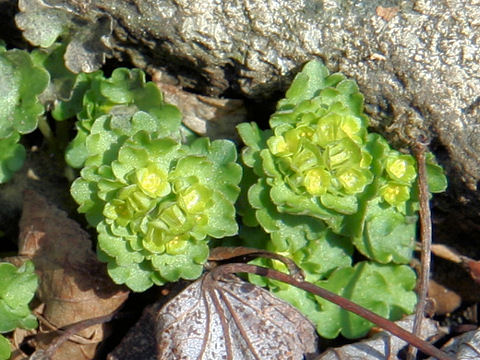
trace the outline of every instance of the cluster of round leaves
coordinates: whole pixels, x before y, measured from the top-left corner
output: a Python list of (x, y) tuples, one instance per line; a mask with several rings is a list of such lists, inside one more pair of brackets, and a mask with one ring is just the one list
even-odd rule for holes
[[(368, 119), (363, 111), (363, 96), (359, 93), (357, 85), (340, 74), (330, 74), (324, 65), (313, 60), (298, 74), (270, 120), (271, 129), (261, 131), (255, 123), (238, 125), (238, 130), (246, 146), (241, 155), (246, 167), (243, 182), (248, 190), (242, 194), (239, 209), (247, 226), (259, 226), (266, 233), (261, 243), (266, 249), (291, 257), (305, 271), (307, 279), (357, 302), (391, 319), (398, 319), (401, 315), (413, 311), (416, 299), (414, 292), (415, 276), (412, 270), (404, 265), (410, 260), (414, 244), (418, 203), (416, 185), (416, 164), (414, 158), (392, 149), (383, 137), (367, 132)], [(320, 299), (275, 281), (266, 281), (252, 275), (253, 280), (262, 285), (267, 285), (277, 294), (297, 306), (317, 324), (317, 329), (322, 336), (333, 338), (341, 332), (346, 337), (363, 336), (371, 324)], [(446, 188), (446, 180), (441, 169), (429, 154), (427, 168), (430, 192), (440, 192)], [(353, 264), (352, 257), (354, 249), (370, 260)], [(263, 260), (258, 262), (284, 271), (282, 264), (271, 260)], [(253, 238), (252, 231), (244, 230), (246, 237)]]
[(241, 167), (236, 162), (236, 148), (232, 142), (225, 140), (210, 141), (206, 138), (199, 138), (188, 144), (182, 144), (177, 138), (165, 135), (167, 126), (173, 127), (175, 121), (179, 127), (179, 118), (170, 106), (163, 105), (165, 113), (137, 111), (129, 117), (123, 113), (111, 112), (93, 120), (84, 136), (85, 159), (81, 175), (72, 185), (71, 192), (75, 200), (80, 204), (79, 211), (85, 213), (89, 223), (98, 229), (98, 257), (108, 263), (108, 272), (116, 283), (124, 283), (135, 291), (143, 291), (154, 284), (160, 285), (180, 279), (195, 279), (200, 276), (209, 252), (208, 241), (210, 237), (219, 238), (235, 235), (238, 231), (234, 205), (240, 190), (238, 186), (242, 175)]
[[(38, 280), (34, 270), (34, 264), (30, 261), (28, 261), (18, 268), (9, 263), (3, 262), (0, 263), (0, 278), (2, 279), (0, 283), (0, 333), (10, 332), (16, 328), (33, 329), (37, 327), (37, 321), (34, 315), (32, 314), (28, 305), (34, 295), (38, 285)], [(10, 359), (10, 342), (0, 334), (0, 359)]]
[(104, 115), (109, 114), (127, 120), (140, 110), (156, 120), (159, 132), (166, 136), (174, 136), (180, 138), (180, 130), (181, 114), (175, 106), (164, 103), (162, 94), (154, 83), (145, 81), (145, 73), (139, 69), (116, 68), (108, 79), (104, 77), (103, 72), (99, 71), (90, 74), (82, 73), (76, 76), (71, 95), (67, 101), (58, 101), (51, 115), (58, 121), (70, 118), (76, 115), (78, 120), (76, 124), (77, 132), (76, 136), (67, 148), (66, 153), (66, 160), (69, 165), (75, 168), (81, 168), (89, 155), (86, 146), (87, 138), (90, 133), (95, 120)]
[(0, 42), (0, 183), (8, 181), (15, 171), (19, 170), (23, 164), (25, 157), (25, 149), (19, 142), (20, 136), (34, 131), (37, 127), (39, 117), (44, 113), (44, 107), (37, 98), (46, 88), (49, 82), (49, 73), (41, 67), (35, 65), (29, 53), (18, 49), (7, 50), (4, 45)]

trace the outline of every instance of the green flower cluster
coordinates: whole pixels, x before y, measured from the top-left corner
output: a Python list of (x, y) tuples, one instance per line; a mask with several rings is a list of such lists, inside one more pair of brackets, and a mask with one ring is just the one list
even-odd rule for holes
[[(0, 333), (4, 333), (9, 332), (17, 328), (32, 329), (37, 328), (37, 321), (34, 315), (32, 314), (28, 305), (32, 299), (38, 286), (38, 280), (34, 270), (34, 264), (30, 261), (28, 261), (18, 268), (8, 262), (0, 262), (0, 277), (2, 280), (0, 283)], [(10, 359), (10, 342), (0, 334), (0, 359)]]
[[(297, 76), (270, 120), (271, 129), (261, 131), (255, 123), (238, 125), (238, 130), (246, 146), (241, 155), (247, 168), (243, 182), (249, 190), (242, 194), (239, 209), (247, 226), (260, 226), (268, 235), (262, 240), (263, 247), (291, 258), (305, 271), (308, 280), (334, 290), (388, 317), (397, 318), (403, 313), (412, 311), (416, 300), (413, 291), (415, 275), (405, 264), (410, 260), (414, 244), (418, 204), (416, 185), (416, 163), (412, 156), (403, 154), (391, 148), (383, 137), (367, 132), (368, 119), (363, 111), (363, 96), (359, 93), (357, 85), (340, 74), (330, 74), (321, 62), (311, 61)], [(334, 312), (321, 300), (274, 281), (264, 281), (252, 276), (256, 282), (270, 287), (274, 292), (298, 306), (317, 324), (319, 333), (326, 337), (336, 337), (340, 331), (347, 337), (361, 336), (369, 329), (369, 323), (353, 329), (347, 324), (355, 315), (339, 312), (334, 325), (324, 325), (326, 317), (335, 318)], [(447, 184), (441, 169), (429, 155), (427, 167), (431, 192), (443, 191)], [(369, 292), (360, 289), (372, 276), (377, 280), (376, 289)], [(371, 261), (351, 263), (354, 248)], [(273, 260), (258, 261), (283, 271), (283, 265)], [(379, 288), (384, 288), (382, 300), (378, 300)]]
[(34, 64), (29, 53), (19, 49), (6, 50), (4, 45), (0, 42), (0, 87), (1, 91), (0, 98), (0, 184), (8, 181), (14, 173), (22, 167), (25, 157), (25, 151), (24, 146), (18, 143), (21, 135), (34, 131), (37, 127), (39, 118), (44, 113), (44, 107), (37, 98), (46, 88), (49, 82), (49, 75), (46, 70)]
[(241, 167), (236, 162), (236, 149), (232, 142), (225, 140), (210, 141), (206, 138), (198, 138), (189, 145), (181, 144), (177, 139), (162, 136), (164, 124), (155, 116), (139, 111), (130, 118), (102, 115), (94, 121), (85, 140), (87, 155), (80, 177), (72, 185), (71, 191), (74, 198), (80, 205), (79, 211), (85, 213), (90, 224), (98, 229), (98, 253), (101, 260), (108, 262), (108, 272), (115, 282), (124, 283), (135, 291), (142, 291), (154, 284), (159, 285), (181, 279), (194, 279), (200, 276), (209, 252), (208, 237), (220, 238), (234, 235), (238, 232), (234, 204), (240, 190), (238, 186), (242, 175)]

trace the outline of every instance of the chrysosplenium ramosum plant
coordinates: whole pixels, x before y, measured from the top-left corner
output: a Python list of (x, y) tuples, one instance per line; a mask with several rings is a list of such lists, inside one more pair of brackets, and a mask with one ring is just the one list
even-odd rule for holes
[(98, 71), (90, 74), (81, 73), (76, 77), (71, 97), (66, 101), (58, 102), (52, 114), (56, 120), (63, 120), (76, 115), (78, 119), (76, 123), (77, 131), (76, 137), (71, 142), (66, 151), (66, 160), (69, 165), (75, 168), (80, 168), (84, 165), (89, 153), (86, 148), (87, 138), (90, 133), (96, 119), (104, 115), (110, 114), (118, 118), (124, 118), (127, 122), (136, 112), (141, 111), (147, 114), (151, 118), (156, 120), (159, 133), (179, 138), (185, 128), (180, 126), (181, 114), (175, 106), (165, 103), (161, 93), (153, 82), (146, 82), (144, 72), (139, 69), (116, 68), (110, 78), (105, 78), (102, 72)]
[[(0, 262), (0, 333), (7, 333), (17, 328), (32, 329), (37, 327), (37, 318), (32, 314), (28, 305), (33, 297), (38, 285), (38, 280), (34, 270), (34, 264), (30, 261), (28, 261), (18, 268), (11, 264), (6, 262)], [(1, 360), (10, 358), (10, 342), (0, 334), (0, 358)]]
[(49, 82), (49, 73), (44, 69), (33, 64), (30, 53), (20, 49), (7, 50), (0, 42), (0, 80), (2, 92), (0, 96), (0, 184), (8, 181), (14, 173), (22, 167), (25, 157), (25, 148), (18, 142), (22, 134), (30, 133), (37, 128), (39, 118), (44, 113), (44, 106), (39, 102), (38, 97), (45, 89)]
[[(243, 182), (251, 184), (247, 195), (249, 206), (244, 202), (240, 208), (246, 224), (251, 226), (260, 225), (268, 235), (264, 240), (264, 247), (294, 259), (306, 273), (308, 280), (344, 296), (384, 316), (394, 319), (413, 310), (416, 300), (414, 292), (415, 276), (412, 270), (404, 265), (410, 260), (415, 239), (417, 200), (415, 159), (392, 149), (379, 134), (369, 134), (367, 130), (368, 119), (363, 112), (363, 98), (354, 82), (337, 73), (331, 75), (321, 63), (312, 61), (297, 76), (270, 120), (271, 130), (261, 131), (255, 123), (238, 125), (239, 133), (247, 146), (241, 155), (246, 166), (251, 168)], [(252, 276), (255, 281), (263, 285), (268, 285), (273, 292), (294, 304), (316, 323), (319, 333), (326, 337), (336, 337), (340, 331), (346, 337), (361, 337), (371, 326), (368, 322), (325, 301), (275, 281), (266, 282)], [(441, 169), (429, 155), (427, 164), (430, 192), (439, 192), (446, 188), (446, 180)], [(354, 248), (369, 260), (352, 264), (352, 253)], [(265, 259), (262, 263), (282, 269), (282, 264)]]
[(183, 278), (194, 279), (200, 276), (209, 252), (208, 241), (210, 237), (219, 238), (235, 235), (238, 231), (234, 205), (240, 190), (238, 186), (242, 175), (241, 167), (236, 162), (236, 148), (232, 142), (225, 140), (210, 141), (206, 138), (199, 138), (187, 144), (180, 143), (180, 114), (175, 107), (163, 103), (159, 90), (150, 83), (145, 84), (138, 70), (116, 69), (110, 79), (100, 81), (100, 85), (85, 92), (83, 102), (88, 105), (78, 127), (79, 133), (70, 150), (84, 153), (76, 164), (84, 164), (80, 177), (72, 185), (71, 192), (76, 201), (80, 204), (79, 211), (85, 213), (90, 224), (96, 227), (98, 232), (98, 253), (100, 258), (108, 263), (109, 274), (116, 283), (124, 283), (135, 291), (142, 291), (154, 284), (160, 285)]

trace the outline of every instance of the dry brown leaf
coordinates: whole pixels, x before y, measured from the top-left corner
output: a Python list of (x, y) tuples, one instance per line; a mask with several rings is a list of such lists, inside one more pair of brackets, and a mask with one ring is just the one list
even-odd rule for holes
[(457, 263), (461, 263), (462, 262), (461, 255), (458, 254), (458, 252), (444, 244), (432, 244), (432, 245), (431, 249), (433, 254), (444, 259)]
[[(370, 338), (359, 342), (328, 350), (314, 360), (372, 360), (397, 359), (398, 352), (408, 344), (405, 341), (392, 335), (386, 331), (383, 331)], [(439, 334), (438, 324), (434, 321), (427, 318), (422, 323), (421, 334), (423, 338), (429, 338)], [(412, 315), (400, 321), (397, 321), (396, 324), (409, 331), (411, 331), (413, 327), (414, 316)]]
[[(40, 284), (37, 293), (38, 298), (44, 305), (44, 310), (41, 315), (44, 319), (40, 324), (37, 349), (45, 348), (58, 333), (51, 331), (80, 321), (109, 314), (116, 310), (126, 300), (128, 293), (125, 288), (115, 285), (107, 275), (105, 264), (99, 262), (91, 248), (92, 244), (87, 233), (74, 221), (68, 218), (65, 213), (47, 202), (45, 198), (32, 191), (27, 191), (24, 195), (24, 203), (22, 217), (20, 223), (19, 254), (31, 258), (35, 265)], [(106, 335), (103, 325), (97, 325), (86, 329), (60, 347), (55, 354), (54, 359), (84, 360), (92, 358), (98, 344)]]
[(189, 128), (195, 132), (203, 136), (207, 136), (213, 139), (223, 138), (238, 139), (238, 135), (235, 129), (239, 123), (246, 121), (247, 113), (243, 101), (236, 99), (223, 99), (203, 96), (184, 91), (179, 87), (157, 81), (157, 84), (163, 93), (166, 102), (170, 103), (178, 107), (183, 115), (183, 123)]
[(428, 298), (433, 301), (433, 310), (436, 315), (443, 315), (448, 314), (454, 312), (458, 308), (459, 308), (462, 302), (462, 298), (455, 292), (449, 289), (443, 285), (439, 283), (434, 280), (430, 280), (429, 285), (428, 294)]
[(162, 308), (157, 317), (157, 333), (158, 359), (208, 360), (212, 359), (257, 360), (273, 359), (278, 360), (293, 359), (303, 359), (304, 354), (315, 352), (317, 339), (314, 326), (291, 305), (277, 298), (264, 289), (243, 281), (234, 275), (225, 275), (214, 277), (212, 273), (208, 273), (190, 285)]
[[(441, 349), (453, 356), (458, 360), (478, 360), (480, 357), (480, 332), (478, 329), (463, 334), (453, 338), (446, 343)], [(428, 360), (436, 360), (432, 358), (428, 358)]]

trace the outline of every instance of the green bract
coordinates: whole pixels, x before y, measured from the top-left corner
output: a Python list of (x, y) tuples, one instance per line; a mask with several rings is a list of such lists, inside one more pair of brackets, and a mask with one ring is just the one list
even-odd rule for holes
[[(370, 281), (371, 291), (360, 292), (359, 303), (393, 319), (398, 319), (403, 313), (412, 311), (415, 301), (413, 272), (404, 266), (391, 264), (406, 264), (411, 258), (415, 237), (418, 203), (416, 185), (416, 163), (413, 157), (392, 149), (383, 137), (367, 132), (368, 119), (363, 111), (363, 98), (354, 82), (345, 78), (342, 74), (330, 74), (320, 62), (312, 61), (298, 74), (270, 120), (271, 130), (260, 130), (255, 123), (238, 125), (240, 135), (246, 145), (242, 153), (243, 162), (250, 170), (244, 173), (249, 176), (243, 181), (249, 188), (241, 196), (239, 210), (248, 226), (259, 225), (270, 236), (261, 246), (291, 258), (305, 271), (307, 279), (352, 299), (357, 299), (354, 292), (346, 289), (353, 286), (364, 287), (363, 281)], [(278, 282), (250, 277), (258, 283), (266, 284), (280, 296), (295, 303), (317, 324), (319, 333), (327, 337), (336, 337), (340, 331), (349, 338), (363, 335), (371, 325), (346, 314), (320, 300)], [(430, 192), (445, 191), (446, 180), (441, 169), (430, 155), (426, 158)], [(351, 267), (353, 248), (371, 260)], [(276, 261), (264, 260), (259, 262), (284, 271), (284, 266)], [(406, 294), (398, 297), (388, 296), (378, 299), (386, 287), (386, 294)]]
[(49, 82), (49, 76), (46, 70), (34, 65), (28, 52), (16, 49), (6, 51), (4, 46), (0, 44), (0, 150), (2, 150), (0, 157), (0, 183), (8, 181), (14, 172), (22, 166), (25, 156), (25, 150), (18, 142), (21, 134), (29, 133), (36, 129), (39, 117), (44, 113), (44, 106), (39, 102), (38, 97), (45, 89)]
[[(34, 315), (32, 314), (28, 305), (33, 297), (38, 285), (38, 279), (34, 272), (34, 264), (30, 261), (28, 261), (18, 268), (9, 263), (3, 262), (0, 263), (0, 302), (0, 333), (10, 332), (16, 328), (33, 329), (37, 327), (37, 321)], [(0, 359), (8, 359), (10, 356), (10, 346), (8, 341), (0, 334)]]
[(208, 237), (220, 238), (235, 235), (238, 231), (233, 204), (238, 196), (241, 168), (236, 162), (236, 149), (232, 142), (225, 140), (210, 141), (201, 137), (189, 145), (181, 144), (178, 140), (162, 136), (164, 126), (158, 117), (139, 111), (130, 118), (102, 115), (93, 122), (85, 141), (86, 159), (80, 178), (73, 183), (71, 191), (74, 198), (80, 204), (79, 211), (86, 213), (87, 219), (98, 231), (98, 251), (101, 259), (108, 262), (108, 271), (115, 282), (126, 284), (135, 291), (142, 291), (154, 284), (161, 284), (181, 278), (194, 279), (200, 276), (209, 252)]

